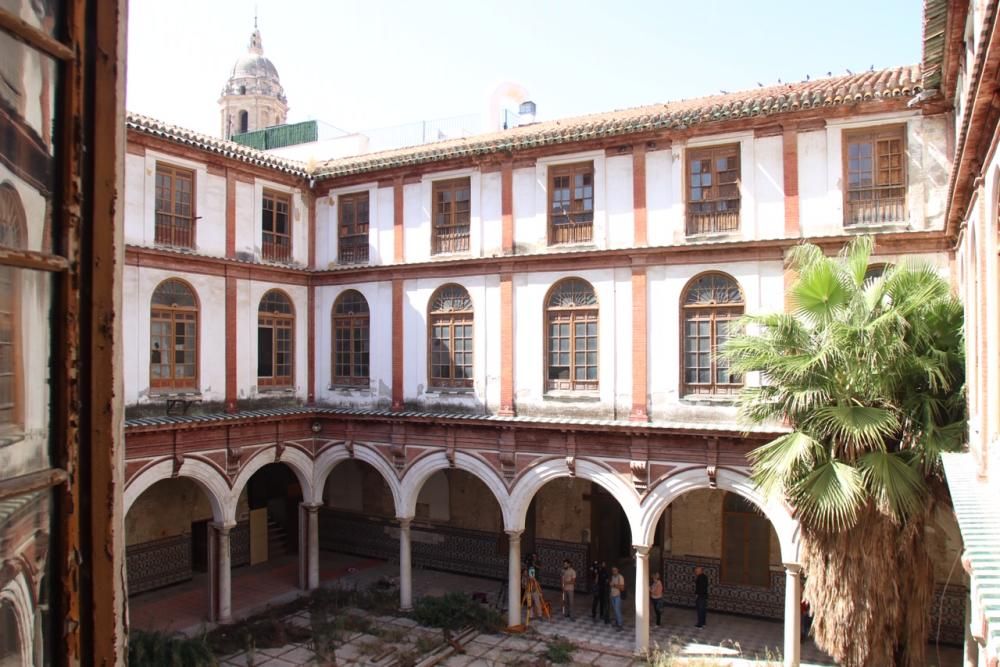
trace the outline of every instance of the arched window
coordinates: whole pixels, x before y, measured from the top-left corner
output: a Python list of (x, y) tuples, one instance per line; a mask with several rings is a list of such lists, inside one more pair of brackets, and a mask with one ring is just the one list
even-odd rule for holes
[(473, 306), (467, 291), (459, 285), (450, 284), (441, 287), (431, 296), (429, 307), (429, 387), (440, 388), (473, 387)]
[(239, 112), (239, 132), (244, 133), (248, 132), (248, 113), (245, 109)]
[(743, 386), (743, 379), (730, 369), (727, 361), (720, 356), (720, 348), (729, 339), (737, 321), (744, 313), (744, 299), (738, 284), (729, 276), (718, 273), (707, 273), (694, 278), (682, 292), (683, 348), (683, 394), (734, 394)]
[(561, 281), (552, 288), (546, 301), (546, 390), (596, 390), (598, 386), (598, 301), (593, 287), (586, 281), (576, 278), (569, 278)]
[(294, 350), (294, 311), (289, 297), (281, 290), (269, 290), (261, 299), (258, 314), (258, 387), (289, 387), (293, 386)]
[(721, 578), (723, 583), (739, 585), (749, 585), (766, 587), (770, 586), (770, 526), (768, 521), (752, 503), (735, 493), (727, 493), (723, 502), (723, 544)]
[(193, 390), (197, 388), (198, 352), (198, 305), (193, 290), (185, 283), (176, 279), (169, 279), (160, 284), (153, 293), (151, 303), (150, 338), (150, 388)]
[[(21, 294), (20, 269), (10, 266), (0, 265), (0, 438), (7, 432), (20, 430), (22, 424), (23, 380), (23, 370), (21, 366), (20, 298)], [(0, 186), (0, 246), (22, 250), (26, 243), (26, 214), (18, 194), (12, 185), (5, 183)]]
[(370, 347), (369, 316), (369, 306), (363, 295), (358, 291), (351, 289), (343, 292), (336, 300), (333, 307), (332, 321), (333, 341), (333, 384), (344, 386), (369, 385), (369, 351)]

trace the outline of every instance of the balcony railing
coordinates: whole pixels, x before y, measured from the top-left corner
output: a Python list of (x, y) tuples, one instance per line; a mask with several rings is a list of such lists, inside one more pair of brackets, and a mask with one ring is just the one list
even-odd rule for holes
[(592, 241), (593, 235), (593, 225), (591, 220), (586, 221), (572, 222), (553, 222), (550, 226), (550, 245), (581, 243), (587, 243)]
[(451, 226), (438, 228), (434, 237), (433, 246), (433, 254), (468, 252), (470, 243), (469, 238), (469, 226), (464, 225), (462, 226)]
[(262, 243), (262, 256), (264, 260), (278, 262), (289, 262), (291, 259), (291, 240), (289, 237), (269, 235), (265, 234)]
[(845, 224), (849, 226), (854, 225), (874, 225), (906, 221), (905, 198), (905, 186), (879, 186), (869, 188), (849, 190), (847, 194), (848, 198), (845, 214)]
[(194, 249), (195, 245), (194, 232), (194, 221), (190, 218), (184, 218), (158, 212), (156, 216), (155, 233), (155, 244), (160, 245)]
[(722, 211), (700, 212), (688, 211), (687, 216), (686, 231), (687, 235), (701, 235), (727, 233), (739, 231), (740, 221), (739, 209)]
[(350, 242), (345, 238), (341, 238), (338, 254), (338, 262), (342, 264), (366, 264), (369, 260), (369, 246), (367, 242), (367, 235), (362, 242)]

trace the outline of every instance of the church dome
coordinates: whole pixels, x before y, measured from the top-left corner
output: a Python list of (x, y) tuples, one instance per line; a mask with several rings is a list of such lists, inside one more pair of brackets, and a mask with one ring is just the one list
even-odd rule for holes
[(286, 103), (286, 100), (277, 70), (273, 63), (263, 55), (262, 41), (260, 31), (256, 27), (251, 36), (247, 53), (241, 56), (234, 65), (229, 79), (222, 92), (222, 97), (237, 95), (262, 95), (274, 97)]

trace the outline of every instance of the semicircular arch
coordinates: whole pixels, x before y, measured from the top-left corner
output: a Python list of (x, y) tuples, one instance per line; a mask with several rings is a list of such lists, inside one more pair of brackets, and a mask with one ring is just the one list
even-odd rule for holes
[(33, 665), (34, 648), (33, 644), (34, 632), (34, 607), (31, 589), (23, 571), (20, 571), (0, 589), (0, 604), (6, 602), (10, 607), (14, 616), (16, 639), (22, 665)]
[(303, 501), (314, 498), (313, 483), (313, 462), (310, 456), (300, 449), (292, 446), (283, 446), (280, 456), (276, 456), (277, 446), (273, 445), (257, 451), (242, 467), (233, 483), (230, 493), (230, 503), (234, 514), (243, 490), (251, 477), (262, 468), (273, 463), (281, 463), (287, 465), (295, 475), (300, 485)]
[(337, 465), (352, 458), (368, 464), (377, 470), (387, 485), (393, 497), (393, 504), (396, 514), (400, 516), (402, 494), (400, 482), (392, 465), (374, 448), (364, 444), (355, 442), (353, 446), (353, 457), (346, 446), (340, 445), (329, 446), (322, 451), (314, 463), (314, 480), (312, 502), (318, 504), (323, 504), (323, 495), (328, 477)]
[(146, 467), (127, 483), (124, 493), (124, 514), (126, 515), (133, 504), (142, 494), (157, 482), (178, 477), (182, 477), (193, 480), (205, 493), (212, 509), (213, 520), (217, 522), (235, 522), (235, 505), (229, 507), (229, 498), (230, 492), (227, 480), (221, 471), (211, 464), (198, 458), (186, 457), (174, 475), (174, 460), (169, 458), (163, 459)]
[(485, 461), (473, 455), (459, 451), (455, 452), (453, 466), (444, 451), (437, 451), (424, 456), (413, 463), (404, 473), (401, 488), (402, 501), (400, 517), (411, 517), (415, 515), (418, 497), (425, 482), (437, 471), (451, 468), (468, 472), (476, 477), (485, 484), (499, 504), (505, 528), (510, 524), (510, 500), (506, 485), (496, 471)]
[[(798, 522), (783, 503), (766, 500), (748, 475), (733, 469), (721, 468), (717, 471), (715, 488), (739, 495), (759, 509), (774, 527), (781, 547), (782, 561), (788, 563), (799, 562)], [(645, 544), (652, 544), (656, 527), (663, 512), (674, 500), (693, 490), (713, 488), (706, 469), (701, 466), (681, 471), (664, 478), (648, 491), (641, 504), (641, 535)]]

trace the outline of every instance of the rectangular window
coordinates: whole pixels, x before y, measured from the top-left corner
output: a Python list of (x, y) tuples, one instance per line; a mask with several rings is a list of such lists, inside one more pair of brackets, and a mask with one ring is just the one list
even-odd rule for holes
[(291, 240), (290, 195), (269, 191), (264, 191), (262, 203), (262, 256), (264, 260), (278, 262), (289, 262), (292, 256), (291, 247)]
[(293, 385), (292, 366), (292, 320), (288, 318), (260, 316), (258, 326), (258, 385), (262, 387), (284, 387)]
[(549, 245), (592, 242), (592, 235), (594, 204), (594, 169), (592, 161), (578, 164), (553, 166), (549, 170)]
[(469, 177), (446, 181), (434, 182), (432, 198), (433, 205), (432, 254), (469, 252), (471, 204), (471, 189)]
[(194, 171), (158, 163), (156, 167), (155, 228), (155, 244), (194, 249), (195, 245), (194, 186)]
[(369, 259), (369, 192), (363, 192), (339, 196), (339, 203), (338, 262), (342, 264), (352, 264), (367, 263)]
[(844, 133), (845, 202), (845, 225), (865, 225), (901, 222), (906, 220), (906, 184), (904, 126), (895, 126), (888, 128), (870, 129), (865, 131)]
[(690, 235), (729, 233), (738, 231), (740, 223), (740, 148), (738, 144), (692, 149), (687, 152), (687, 202), (686, 233)]

